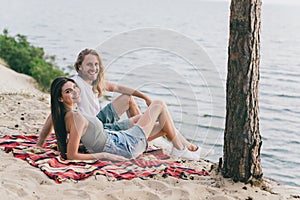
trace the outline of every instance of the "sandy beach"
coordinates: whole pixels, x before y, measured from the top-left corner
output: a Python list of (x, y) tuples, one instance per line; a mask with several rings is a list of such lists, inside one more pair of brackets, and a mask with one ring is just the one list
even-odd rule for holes
[[(166, 178), (155, 178), (147, 180), (136, 178), (131, 180), (111, 181), (102, 175), (94, 176), (76, 183), (69, 181), (58, 184), (47, 176), (37, 168), (33, 167), (23, 160), (15, 158), (10, 154), (0, 151), (1, 162), (0, 167), (0, 193), (1, 199), (91, 199), (149, 199), (153, 200), (160, 199), (212, 199), (216, 200), (243, 199), (300, 199), (300, 188), (296, 188), (279, 184), (272, 180), (266, 178), (264, 186), (257, 187), (242, 183), (235, 183), (229, 179), (225, 179), (217, 171), (217, 164), (203, 160), (199, 162), (188, 162), (184, 164), (199, 170), (203, 169), (210, 170), (210, 176), (198, 176), (193, 180), (188, 180), (178, 179), (170, 177)], [(50, 112), (49, 94), (44, 93), (38, 90), (34, 80), (30, 77), (16, 72), (4, 66), (0, 65), (0, 135), (25, 134), (38, 134), (41, 129), (46, 118)]]

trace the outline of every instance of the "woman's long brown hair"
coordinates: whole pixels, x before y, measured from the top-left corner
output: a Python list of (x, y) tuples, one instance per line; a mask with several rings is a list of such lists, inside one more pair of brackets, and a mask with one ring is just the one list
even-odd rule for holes
[(52, 82), (51, 87), (51, 92), (50, 90), (51, 96), (51, 110), (52, 120), (54, 127), (56, 137), (57, 141), (58, 149), (60, 152), (61, 156), (63, 159), (67, 159), (67, 154), (66, 156), (67, 148), (67, 142), (66, 144), (67, 136), (67, 132), (66, 130), (64, 118), (66, 113), (66, 109), (64, 107), (63, 103), (59, 101), (59, 98), (62, 97), (62, 88), (66, 82), (70, 81), (76, 84), (75, 81), (69, 78), (65, 77), (58, 77)]

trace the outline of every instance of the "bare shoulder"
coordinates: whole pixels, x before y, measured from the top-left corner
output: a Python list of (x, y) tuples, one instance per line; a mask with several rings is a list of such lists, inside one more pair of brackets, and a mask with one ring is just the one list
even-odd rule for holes
[(66, 121), (73, 120), (77, 120), (75, 121), (80, 120), (80, 121), (84, 120), (84, 118), (81, 113), (80, 113), (76, 111), (70, 111), (66, 113), (65, 118)]
[(78, 131), (82, 132), (87, 126), (88, 125), (88, 121), (86, 119), (81, 113), (74, 111), (68, 111), (65, 116), (65, 120), (66, 130), (71, 133), (71, 132)]

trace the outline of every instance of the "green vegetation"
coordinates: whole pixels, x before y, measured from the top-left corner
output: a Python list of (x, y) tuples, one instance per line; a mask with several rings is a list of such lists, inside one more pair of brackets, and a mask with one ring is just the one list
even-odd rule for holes
[(4, 29), (2, 34), (0, 36), (0, 58), (6, 62), (12, 69), (18, 72), (26, 74), (32, 76), (38, 83), (43, 91), (49, 91), (52, 80), (58, 76), (67, 75), (55, 65), (55, 57), (46, 55), (43, 48), (32, 46), (27, 40), (26, 36), (18, 34), (14, 37), (8, 35), (8, 30)]

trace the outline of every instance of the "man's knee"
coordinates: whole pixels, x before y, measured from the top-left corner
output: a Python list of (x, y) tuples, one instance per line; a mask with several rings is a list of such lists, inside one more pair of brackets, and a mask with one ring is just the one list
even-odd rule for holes
[(135, 105), (135, 101), (133, 97), (134, 96), (128, 96), (128, 102), (131, 108), (132, 105)]

